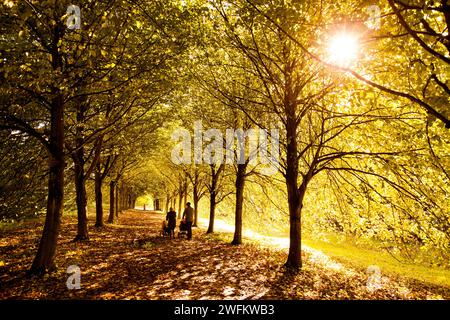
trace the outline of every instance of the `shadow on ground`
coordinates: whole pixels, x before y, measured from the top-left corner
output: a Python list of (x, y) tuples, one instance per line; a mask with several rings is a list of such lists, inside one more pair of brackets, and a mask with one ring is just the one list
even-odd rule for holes
[[(308, 254), (304, 254), (305, 266), (299, 274), (290, 272), (281, 267), (286, 255), (285, 250), (251, 245), (234, 246), (204, 234), (204, 230), (194, 229), (193, 240), (164, 238), (160, 236), (160, 227), (164, 214), (155, 212), (132, 210), (120, 216), (117, 224), (107, 226), (99, 230), (90, 227), (90, 241), (86, 243), (72, 243), (76, 228), (75, 222), (67, 217), (62, 227), (57, 256), (58, 271), (39, 279), (27, 279), (24, 275), (30, 265), (38, 243), (42, 225), (38, 222), (27, 223), (17, 229), (4, 231), (0, 238), (0, 251), (4, 265), (0, 267), (0, 299), (215, 299), (418, 299), (450, 297), (449, 290), (438, 288), (409, 287), (405, 281), (382, 278), (380, 288), (374, 291), (368, 290), (367, 283), (368, 276), (363, 272), (345, 268), (337, 269), (315, 262)], [(68, 276), (66, 270), (72, 264), (81, 268), (81, 290), (67, 290), (66, 283)]]

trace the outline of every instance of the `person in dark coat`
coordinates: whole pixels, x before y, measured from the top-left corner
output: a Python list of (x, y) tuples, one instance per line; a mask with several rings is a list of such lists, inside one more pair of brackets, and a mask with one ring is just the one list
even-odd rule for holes
[(191, 207), (191, 203), (189, 201), (186, 205), (186, 207), (183, 214), (183, 218), (186, 222), (187, 232), (187, 239), (190, 240), (192, 239), (192, 226), (194, 218), (194, 208)]
[(172, 207), (171, 207), (169, 211), (166, 216), (167, 226), (170, 231), (170, 235), (173, 236), (174, 236), (174, 232), (176, 225), (176, 218), (177, 214)]

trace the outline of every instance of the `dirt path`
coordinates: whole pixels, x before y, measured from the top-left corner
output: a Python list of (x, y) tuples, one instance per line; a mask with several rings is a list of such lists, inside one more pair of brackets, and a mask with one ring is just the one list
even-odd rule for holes
[[(42, 222), (29, 222), (16, 229), (2, 232), (0, 236), (0, 299), (18, 298), (33, 299), (119, 299), (407, 299), (450, 298), (448, 290), (409, 283), (405, 280), (382, 278), (380, 288), (374, 291), (367, 287), (367, 276), (364, 270), (358, 271), (335, 264), (325, 257), (318, 258), (310, 249), (304, 253), (305, 267), (298, 275), (283, 271), (282, 264), (286, 257), (285, 249), (281, 247), (270, 248), (247, 244), (237, 247), (219, 240), (214, 236), (206, 236), (203, 229), (194, 229), (194, 240), (162, 238), (159, 233), (163, 214), (133, 210), (120, 215), (118, 224), (107, 226), (100, 231), (90, 228), (91, 239), (89, 243), (70, 243), (75, 236), (76, 224), (74, 220), (65, 218), (63, 223), (57, 258), (58, 271), (47, 276), (43, 279), (27, 279), (24, 274), (32, 261), (40, 235)], [(68, 290), (66, 286), (67, 269), (72, 264), (81, 268), (81, 290)]]

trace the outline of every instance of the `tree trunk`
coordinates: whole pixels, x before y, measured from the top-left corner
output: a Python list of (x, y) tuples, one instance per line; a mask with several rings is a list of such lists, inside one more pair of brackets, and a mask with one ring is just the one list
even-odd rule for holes
[(112, 181), (110, 183), (110, 209), (109, 214), (108, 223), (114, 223), (115, 213), (115, 204), (116, 203), (115, 198), (115, 183), (116, 182)]
[(243, 200), (246, 176), (246, 168), (247, 164), (238, 164), (238, 166), (235, 183), (236, 193), (235, 220), (235, 228), (234, 237), (232, 243), (234, 245), (238, 245), (242, 243), (242, 227), (243, 205)]
[(121, 208), (120, 205), (119, 197), (122, 195), (119, 192), (119, 182), (117, 182), (115, 186), (115, 217), (118, 218), (119, 216), (119, 211), (123, 209)]
[(123, 203), (124, 198), (123, 185), (121, 185), (118, 183), (117, 182), (116, 191), (116, 205), (117, 203), (116, 209), (117, 207), (116, 213), (116, 217), (118, 216), (119, 212), (121, 212), (122, 211), (124, 206)]
[(87, 224), (87, 212), (86, 208), (87, 204), (87, 200), (85, 184), (84, 169), (84, 157), (83, 152), (79, 150), (74, 158), (75, 180), (76, 194), (77, 216), (78, 223), (77, 224), (77, 234), (74, 241), (80, 241), (89, 240)]
[(290, 223), (290, 244), (288, 258), (286, 263), (286, 267), (297, 270), (302, 267), (301, 248), (301, 214), (302, 206), (301, 202), (304, 194), (300, 195), (299, 191), (296, 188), (295, 190), (293, 185), (288, 185), (288, 191)]
[(207, 234), (215, 232), (214, 231), (214, 222), (215, 214), (216, 198), (216, 194), (215, 190), (210, 193), (210, 210), (209, 225), (207, 230)]
[(31, 274), (40, 275), (52, 270), (55, 268), (54, 262), (63, 208), (64, 186), (64, 112), (63, 97), (59, 94), (52, 100), (51, 109), (51, 122), (49, 144), (49, 166), (48, 187), (47, 208), (44, 228), (37, 252), (29, 272)]
[(168, 213), (169, 212), (170, 196), (171, 195), (166, 195), (165, 209), (165, 213)]
[(286, 267), (294, 270), (298, 270), (302, 267), (301, 248), (301, 203), (300, 194), (298, 188), (298, 167), (297, 132), (297, 128), (295, 112), (295, 108), (291, 107), (290, 106), (286, 124), (287, 140), (287, 148), (286, 152), (287, 160), (286, 176), (285, 176), (287, 188), (290, 222), (290, 242), (288, 258), (285, 265)]
[[(77, 227), (77, 234), (74, 241), (82, 241), (89, 240), (88, 231), (87, 207), (86, 209), (87, 203), (86, 190), (84, 181), (84, 177), (81, 177), (83, 169), (77, 168), (79, 169), (75, 169), (76, 175), (77, 175), (75, 184), (76, 188), (77, 219), (78, 220)], [(77, 165), (74, 166), (77, 167)]]
[(86, 106), (84, 101), (80, 101), (77, 111), (76, 118), (77, 122), (75, 144), (75, 150), (72, 155), (74, 164), (76, 196), (77, 214), (78, 225), (77, 226), (77, 234), (74, 241), (80, 241), (89, 240), (87, 222), (87, 199), (85, 183), (86, 176), (85, 175), (85, 164), (83, 128), (85, 117)]
[(197, 227), (198, 221), (198, 207), (199, 199), (198, 190), (198, 186), (196, 183), (193, 187), (193, 193), (194, 211), (194, 220), (193, 227)]
[(186, 207), (187, 201), (187, 195), (188, 197), (187, 193), (188, 189), (187, 191), (187, 183), (186, 183), (183, 191), (184, 195), (183, 200), (183, 207)]
[(179, 194), (178, 209), (178, 219), (182, 218), (181, 217), (182, 203), (183, 197), (182, 193)]
[(104, 226), (103, 221), (103, 205), (102, 184), (102, 178), (100, 170), (100, 164), (97, 164), (95, 172), (95, 192), (96, 214), (96, 220), (95, 227), (100, 228)]
[(222, 164), (216, 171), (215, 166), (211, 165), (211, 184), (209, 189), (210, 191), (210, 213), (209, 224), (207, 232), (207, 234), (215, 232), (214, 231), (214, 230), (215, 208), (216, 206), (217, 186), (220, 173), (223, 168)]

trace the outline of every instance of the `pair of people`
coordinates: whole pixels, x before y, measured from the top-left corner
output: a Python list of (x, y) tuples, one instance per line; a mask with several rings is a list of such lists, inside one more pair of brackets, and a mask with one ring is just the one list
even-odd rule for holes
[[(188, 202), (185, 209), (183, 213), (182, 220), (184, 221), (186, 230), (187, 230), (187, 236), (188, 240), (192, 240), (192, 227), (194, 216), (194, 210), (191, 206), (191, 202)], [(173, 231), (175, 229), (176, 225), (176, 215), (177, 215), (173, 208), (172, 206), (166, 216), (166, 220), (168, 224), (168, 228)]]

